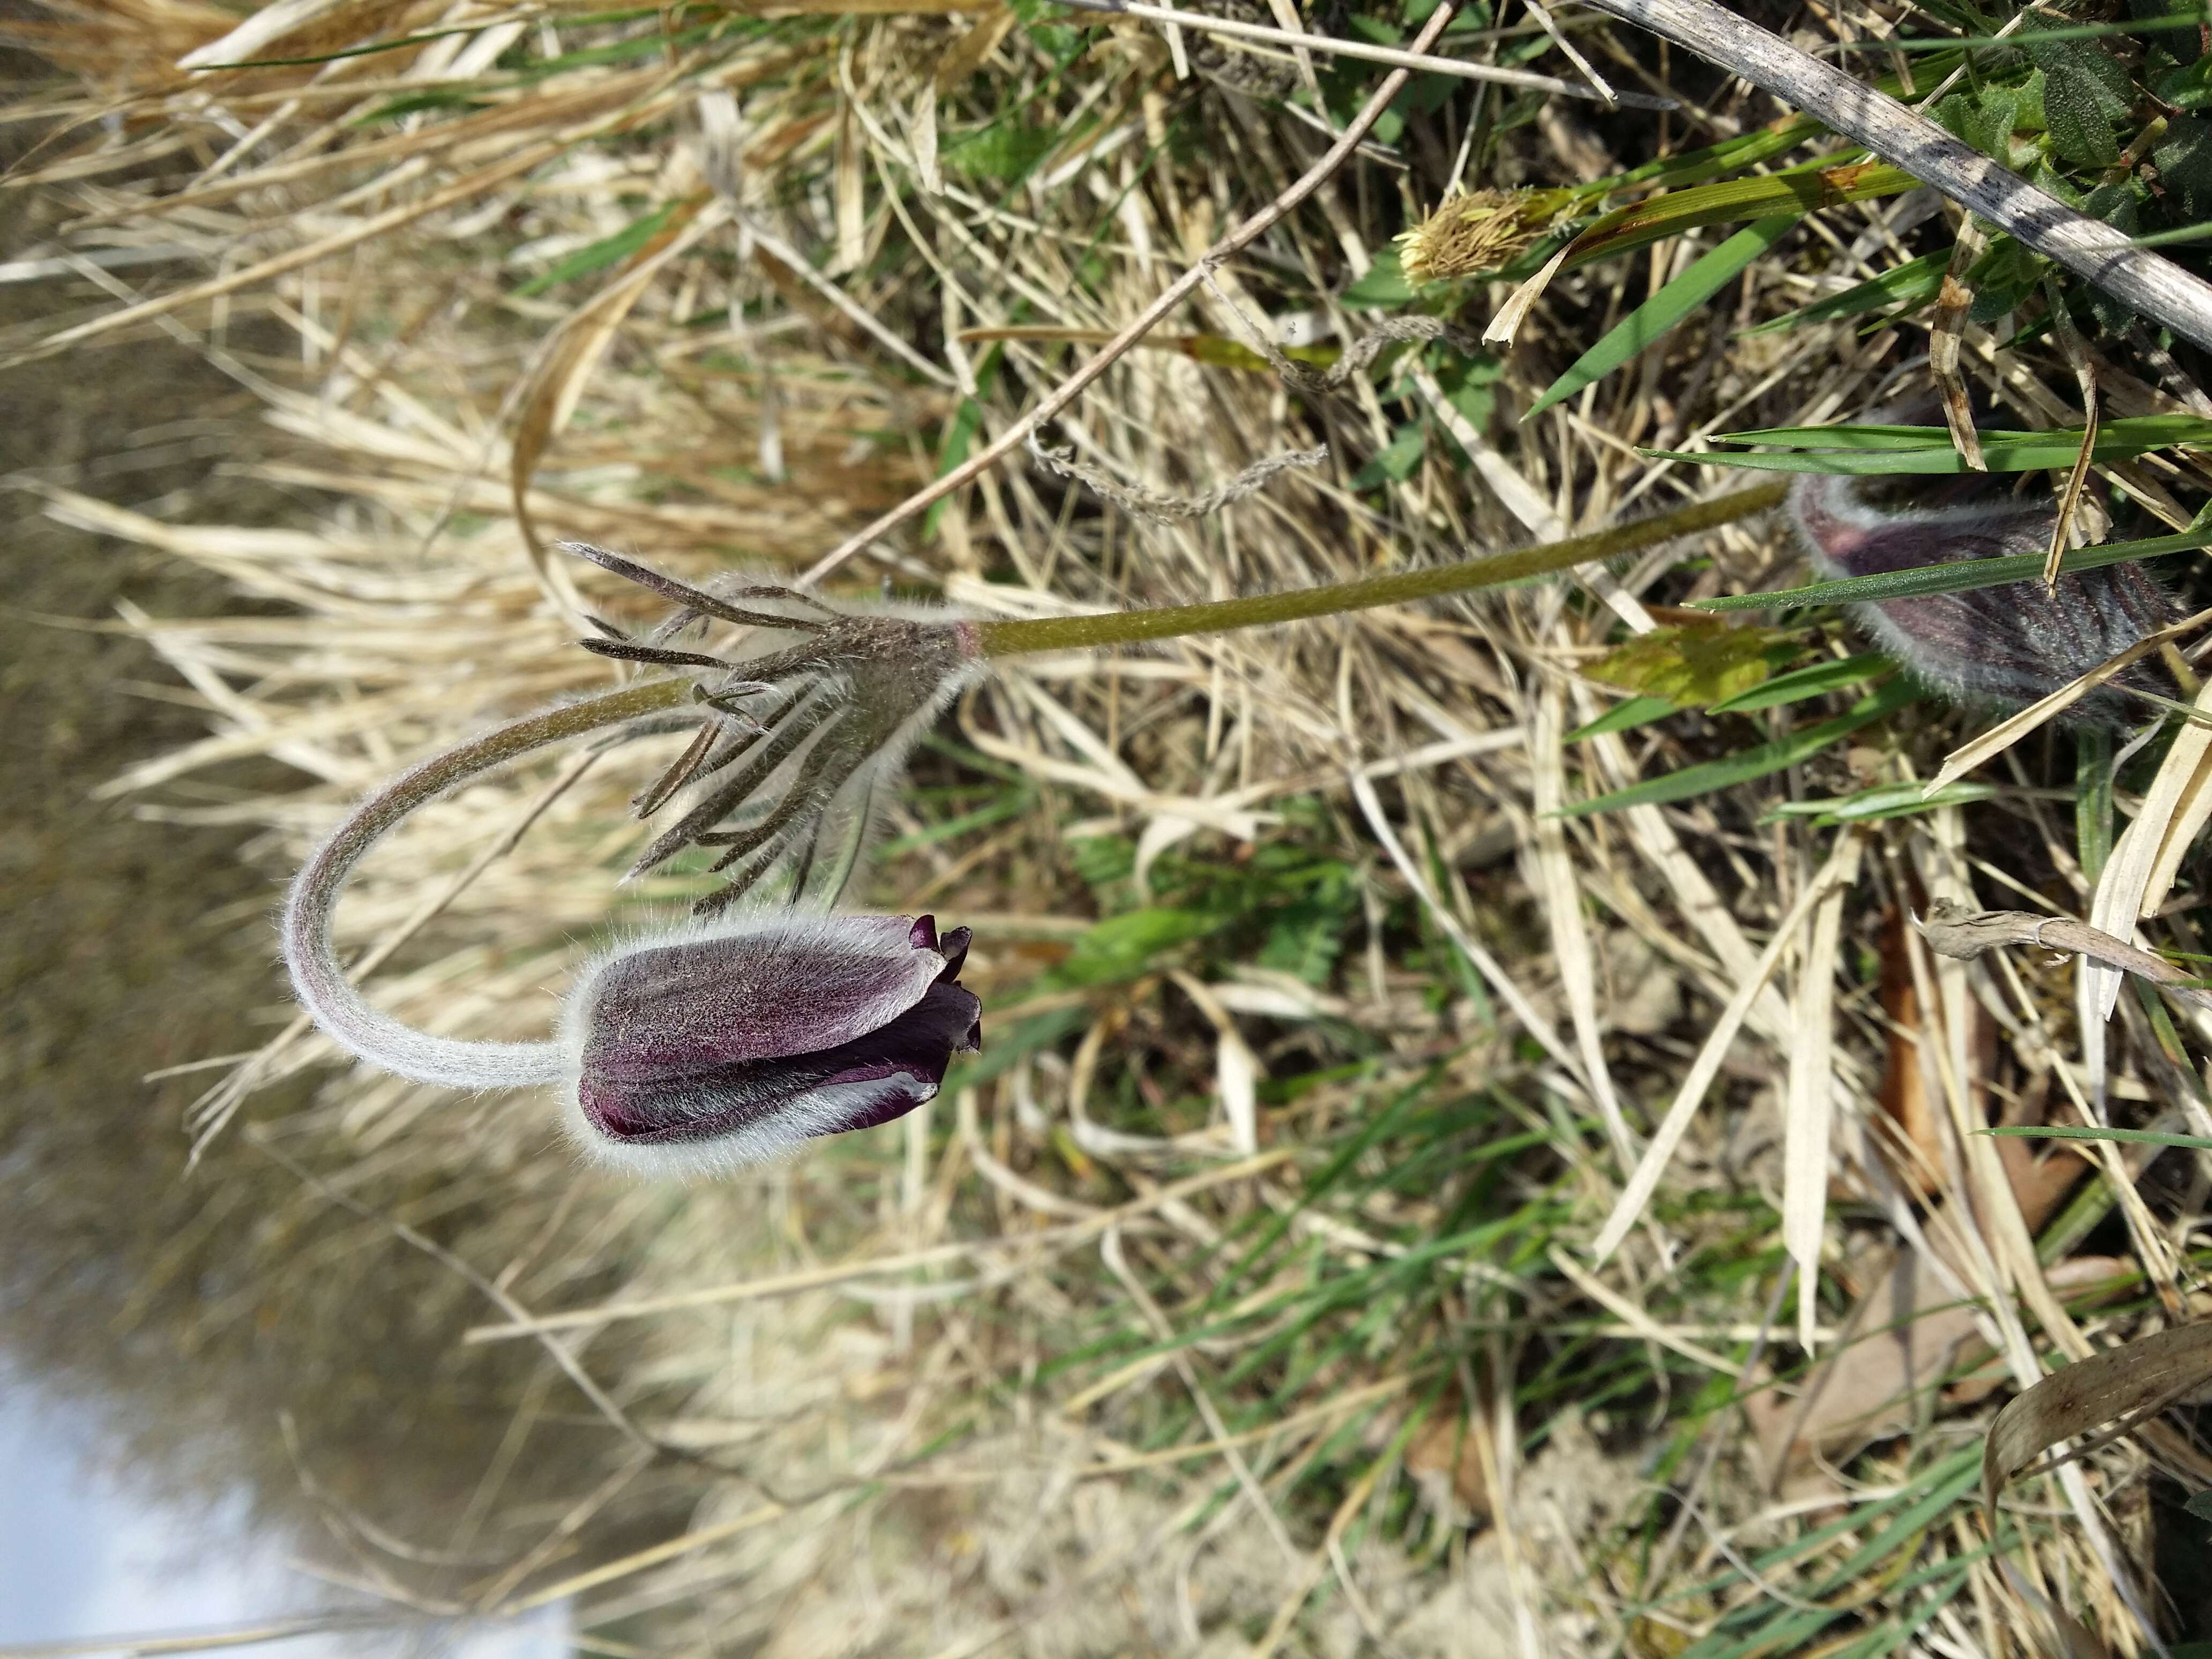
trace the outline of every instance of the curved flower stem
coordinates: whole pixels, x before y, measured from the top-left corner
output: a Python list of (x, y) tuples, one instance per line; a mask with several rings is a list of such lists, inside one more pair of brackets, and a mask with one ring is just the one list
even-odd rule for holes
[(356, 808), (309, 860), (290, 885), (281, 928), (283, 955), (301, 1002), (320, 1027), (351, 1051), (386, 1070), (416, 1081), (468, 1088), (515, 1087), (555, 1080), (564, 1069), (561, 1052), (552, 1042), (495, 1043), (447, 1039), (414, 1030), (370, 1006), (353, 985), (331, 945), (330, 927), (338, 895), (354, 866), (374, 844), (413, 811), (494, 767), (537, 749), (643, 716), (678, 708), (690, 700), (694, 680), (687, 675), (640, 683), (598, 697), (565, 705), (506, 726), (428, 759), (393, 780)]
[[(362, 801), (309, 859), (290, 887), (282, 925), (282, 948), (299, 998), (317, 1024), (349, 1050), (389, 1072), (414, 1080), (463, 1088), (512, 1088), (557, 1081), (569, 1066), (557, 1042), (483, 1042), (447, 1038), (414, 1030), (368, 1003), (337, 957), (329, 933), (338, 896), (356, 865), (375, 843), (414, 811), (495, 767), (548, 745), (681, 708), (693, 700), (696, 681), (678, 673), (556, 708), (493, 730), (419, 763)], [(1751, 515), (1778, 504), (1788, 486), (1777, 481), (1629, 525), (1501, 556), (1316, 588), (1215, 603), (1065, 618), (953, 624), (975, 630), (986, 657), (1156, 640), (1273, 625), (1474, 590), (1630, 552)]]
[(1740, 520), (1780, 505), (1788, 485), (1774, 482), (1636, 522), (1493, 557), (1302, 590), (1201, 604), (1079, 617), (979, 623), (983, 655), (992, 657), (1166, 639), (1278, 624), (1473, 591), (1636, 551), (1675, 538)]

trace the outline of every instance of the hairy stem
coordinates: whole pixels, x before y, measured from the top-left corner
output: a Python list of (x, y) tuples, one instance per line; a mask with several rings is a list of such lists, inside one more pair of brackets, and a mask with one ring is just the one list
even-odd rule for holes
[(978, 627), (986, 657), (1124, 644), (1267, 626), (1474, 591), (1631, 552), (1773, 508), (1784, 500), (1788, 485), (1774, 482), (1642, 520), (1515, 552), (1449, 565), (1291, 592), (1201, 604), (1084, 617), (982, 623)]
[(290, 885), (281, 929), (283, 954), (301, 1001), (323, 1030), (354, 1053), (388, 1071), (416, 1081), (471, 1088), (523, 1086), (556, 1079), (563, 1063), (550, 1042), (495, 1043), (448, 1039), (417, 1031), (370, 1006), (353, 985), (333, 948), (329, 933), (337, 902), (353, 868), (369, 848), (410, 813), (485, 771), (535, 750), (684, 704), (695, 683), (688, 675), (644, 682), (596, 698), (559, 707), (490, 732), (413, 767), (362, 803), (312, 856)]

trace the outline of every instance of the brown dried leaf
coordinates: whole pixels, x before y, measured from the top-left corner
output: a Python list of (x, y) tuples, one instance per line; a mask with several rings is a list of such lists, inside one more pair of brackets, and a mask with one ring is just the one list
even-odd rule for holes
[(1967, 467), (1975, 471), (1986, 471), (1965, 382), (1959, 367), (1961, 337), (1976, 295), (1966, 274), (1987, 246), (1986, 237), (1970, 216), (1961, 218), (1949, 265), (1941, 284), (1929, 335), (1929, 362), (1954, 447)]
[(1983, 1482), (1984, 1506), (1992, 1511), (2004, 1486), (2051, 1446), (2116, 1419), (2131, 1419), (2115, 1433), (2127, 1431), (2212, 1380), (2212, 1322), (2202, 1322), (2149, 1335), (2065, 1366), (2009, 1401), (1993, 1422), (1985, 1442)]

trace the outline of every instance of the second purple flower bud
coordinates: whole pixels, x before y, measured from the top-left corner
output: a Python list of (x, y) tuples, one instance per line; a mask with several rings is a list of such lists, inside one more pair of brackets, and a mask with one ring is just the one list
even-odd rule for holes
[[(2140, 563), (2122, 563), (2062, 575), (2051, 591), (2035, 580), (1971, 591), (1873, 602), (1852, 607), (1862, 626), (1920, 679), (1958, 699), (2017, 708), (2055, 691), (2173, 620), (2166, 591)], [(1789, 505), (1802, 540), (1821, 576), (1835, 579), (1875, 575), (1938, 563), (2045, 551), (2053, 532), (2054, 509), (2015, 500), (1980, 485), (1978, 500), (1945, 482), (1807, 473), (1793, 487)], [(2118, 725), (2131, 716), (2133, 702), (2117, 689), (2093, 692), (2070, 711), (2076, 719)], [(2154, 662), (2139, 662), (2120, 676), (2118, 683), (2169, 696), (2174, 690)]]

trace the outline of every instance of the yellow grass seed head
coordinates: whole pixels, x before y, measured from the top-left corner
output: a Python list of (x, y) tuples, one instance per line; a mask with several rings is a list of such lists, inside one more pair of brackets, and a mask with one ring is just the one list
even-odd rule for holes
[(1488, 274), (1504, 268), (1536, 240), (1557, 215), (1565, 192), (1552, 190), (1510, 191), (1486, 189), (1457, 193), (1446, 198), (1421, 223), (1398, 236), (1402, 269), (1415, 282), (1436, 282)]

